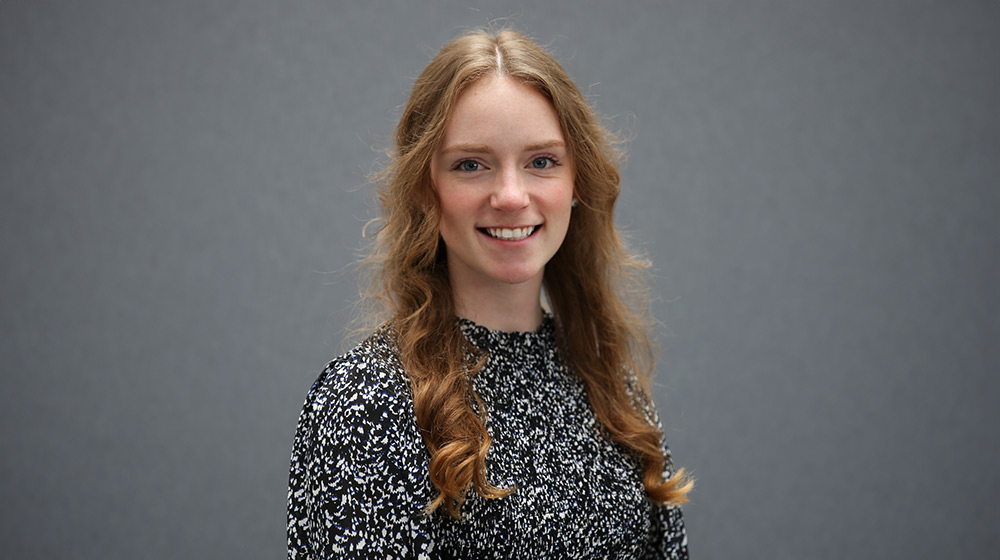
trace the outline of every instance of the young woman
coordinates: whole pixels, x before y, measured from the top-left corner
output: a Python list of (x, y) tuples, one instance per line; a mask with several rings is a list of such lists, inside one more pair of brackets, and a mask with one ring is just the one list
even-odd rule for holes
[(649, 381), (653, 366), (646, 302), (640, 299), (642, 262), (628, 252), (613, 225), (613, 208), (620, 189), (617, 156), (600, 121), (560, 65), (535, 43), (514, 31), (468, 33), (447, 44), (417, 79), (396, 131), (394, 159), (379, 181), (382, 221), (367, 268), (372, 276), (367, 300), (377, 312), (374, 333), (357, 347), (329, 364), (311, 389), (299, 421), (293, 449), (288, 504), (289, 558), (687, 558), (686, 535), (679, 508), (692, 484), (681, 471), (674, 472), (650, 396)]

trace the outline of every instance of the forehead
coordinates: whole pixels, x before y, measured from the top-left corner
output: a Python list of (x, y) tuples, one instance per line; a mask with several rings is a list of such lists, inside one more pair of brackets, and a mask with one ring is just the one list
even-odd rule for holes
[(447, 123), (442, 144), (442, 150), (453, 144), (477, 143), (506, 145), (521, 142), (534, 143), (556, 141), (564, 141), (564, 135), (555, 110), (551, 102), (536, 89), (510, 77), (490, 75), (475, 82), (460, 95)]

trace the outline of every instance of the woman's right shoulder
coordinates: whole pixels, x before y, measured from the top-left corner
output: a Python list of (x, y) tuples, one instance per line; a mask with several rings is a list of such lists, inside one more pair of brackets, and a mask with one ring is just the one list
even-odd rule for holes
[(359, 382), (365, 385), (392, 385), (406, 379), (401, 364), (395, 335), (390, 326), (382, 326), (350, 350), (329, 362), (324, 368), (317, 382), (322, 382), (333, 389), (343, 386), (347, 388), (356, 387)]
[(305, 413), (337, 423), (360, 421), (379, 423), (412, 416), (412, 400), (409, 380), (401, 365), (395, 337), (391, 327), (383, 326), (349, 351), (331, 361), (325, 366), (308, 393), (304, 409)]
[(351, 350), (328, 363), (310, 389), (298, 421), (292, 450), (289, 486), (289, 544), (296, 547), (308, 542), (323, 547), (329, 537), (330, 555), (339, 547), (354, 547), (357, 543), (356, 534), (376, 552), (387, 540), (397, 538), (397, 533), (387, 533), (381, 528), (419, 514), (433, 496), (426, 474), (429, 456), (414, 414), (409, 382), (400, 364), (394, 336), (384, 328), (378, 330)]

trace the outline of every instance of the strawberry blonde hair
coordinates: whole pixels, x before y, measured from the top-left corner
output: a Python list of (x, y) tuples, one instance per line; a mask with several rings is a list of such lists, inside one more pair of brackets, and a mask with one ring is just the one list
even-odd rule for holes
[(487, 408), (472, 388), (471, 379), (488, 358), (464, 338), (457, 321), (443, 244), (439, 236), (440, 209), (430, 176), (430, 162), (441, 142), (448, 119), (460, 95), (481, 77), (497, 74), (517, 80), (537, 90), (551, 102), (563, 130), (574, 168), (575, 196), (580, 200), (572, 215), (565, 241), (545, 267), (543, 285), (554, 316), (562, 360), (583, 382), (604, 434), (629, 452), (640, 463), (645, 490), (652, 502), (682, 504), (693, 483), (682, 469), (666, 480), (662, 473), (672, 471), (660, 447), (662, 435), (653, 418), (650, 380), (655, 362), (643, 270), (649, 265), (628, 250), (613, 222), (614, 206), (620, 190), (619, 157), (613, 138), (562, 67), (536, 43), (516, 31), (475, 31), (460, 36), (445, 45), (417, 78), (396, 130), (391, 163), (375, 177), (382, 215), (371, 253), (362, 264), (365, 316), (372, 325), (391, 320), (397, 334), (400, 360), (411, 382), (416, 419), (430, 454), (429, 477), (439, 493), (427, 507), (428, 512), (440, 507), (457, 518), (470, 486), (484, 498), (499, 498), (514, 490), (497, 488), (488, 481), (485, 460), (492, 441), (484, 425)]

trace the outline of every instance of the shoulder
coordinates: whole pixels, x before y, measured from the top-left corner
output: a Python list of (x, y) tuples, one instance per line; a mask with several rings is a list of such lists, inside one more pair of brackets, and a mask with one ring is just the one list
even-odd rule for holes
[(382, 327), (350, 351), (338, 357), (327, 364), (310, 390), (303, 411), (303, 416), (309, 416), (319, 438), (336, 440), (353, 439), (366, 439), (372, 444), (371, 436), (388, 436), (390, 432), (407, 431), (415, 426), (410, 385), (399, 359), (394, 335), (389, 327)]
[(315, 389), (326, 396), (343, 398), (353, 396), (366, 396), (387, 391), (392, 392), (409, 389), (406, 375), (400, 363), (395, 337), (390, 327), (386, 326), (379, 329), (351, 350), (328, 363), (317, 380)]
[(292, 449), (288, 499), (288, 539), (290, 554), (301, 553), (310, 558), (317, 553), (324, 558), (411, 557), (414, 550), (419, 550), (421, 539), (410, 526), (412, 520), (417, 519), (432, 496), (427, 471), (427, 451), (415, 419), (408, 379), (400, 364), (394, 336), (389, 329), (382, 328), (351, 350), (328, 363), (310, 389), (300, 416)]

